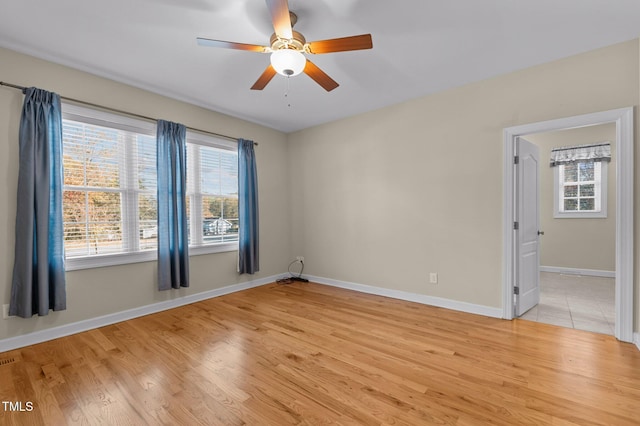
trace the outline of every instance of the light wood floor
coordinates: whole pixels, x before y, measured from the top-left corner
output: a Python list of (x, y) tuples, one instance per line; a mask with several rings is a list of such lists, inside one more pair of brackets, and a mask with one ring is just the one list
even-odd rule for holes
[(268, 285), (9, 352), (0, 354), (0, 401), (33, 402), (33, 411), (13, 412), (0, 409), (0, 424), (57, 425), (69, 424), (276, 425), (300, 424), (417, 425), (437, 424), (636, 425), (640, 423), (640, 351), (633, 345), (619, 342), (610, 336), (521, 320), (505, 321), (353, 292), (315, 284)]

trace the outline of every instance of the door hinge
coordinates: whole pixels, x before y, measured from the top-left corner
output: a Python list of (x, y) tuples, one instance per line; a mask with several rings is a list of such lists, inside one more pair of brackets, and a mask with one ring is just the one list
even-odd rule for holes
[(520, 287), (516, 286), (514, 288), (514, 295), (519, 295), (519, 288)]
[(513, 227), (514, 230), (518, 230), (519, 228), (519, 224), (516, 220), (516, 222), (514, 222)]
[(519, 164), (519, 156), (514, 156), (514, 164), (517, 164), (515, 165)]

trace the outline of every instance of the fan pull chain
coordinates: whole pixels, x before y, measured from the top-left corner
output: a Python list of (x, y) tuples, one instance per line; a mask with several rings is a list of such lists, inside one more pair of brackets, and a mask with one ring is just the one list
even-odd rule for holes
[(290, 109), (291, 105), (288, 98), (288, 97), (290, 85), (290, 76), (287, 76), (286, 79), (286, 87), (284, 95), (285, 99), (287, 101), (287, 105)]

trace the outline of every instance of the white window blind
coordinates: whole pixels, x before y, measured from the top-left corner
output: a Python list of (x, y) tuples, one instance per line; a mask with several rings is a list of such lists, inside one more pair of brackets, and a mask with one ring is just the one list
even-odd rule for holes
[(236, 144), (206, 136), (192, 133), (187, 136), (187, 174), (189, 230), (190, 246), (194, 247), (233, 242), (238, 242), (238, 175), (237, 168), (238, 161)]
[[(67, 260), (67, 270), (151, 260), (157, 258), (157, 186), (156, 163), (156, 123), (64, 103), (63, 108), (63, 149), (64, 183), (63, 207), (65, 256)], [(238, 229), (237, 188), (237, 147), (235, 143), (188, 131), (187, 144), (188, 225), (190, 229), (190, 254), (210, 253), (237, 249)]]
[(66, 104), (63, 108), (63, 145), (64, 187), (63, 210), (65, 238), (65, 254), (67, 259), (138, 252), (155, 249), (157, 245), (156, 233), (150, 231), (155, 227), (156, 213), (155, 128), (153, 124), (108, 113)]

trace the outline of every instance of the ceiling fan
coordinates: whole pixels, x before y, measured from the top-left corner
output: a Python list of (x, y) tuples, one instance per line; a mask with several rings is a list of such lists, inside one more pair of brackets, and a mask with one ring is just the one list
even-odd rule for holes
[(292, 29), (298, 17), (288, 9), (288, 0), (265, 0), (270, 12), (275, 32), (271, 37), (269, 46), (265, 46), (225, 41), (198, 37), (197, 41), (199, 45), (265, 53), (271, 53), (271, 63), (250, 89), (255, 90), (262, 90), (277, 73), (288, 77), (297, 75), (304, 72), (327, 91), (334, 89), (340, 85), (304, 56), (304, 54), (317, 54), (368, 49), (372, 48), (372, 39), (370, 34), (366, 34), (311, 42), (307, 42), (302, 34)]

